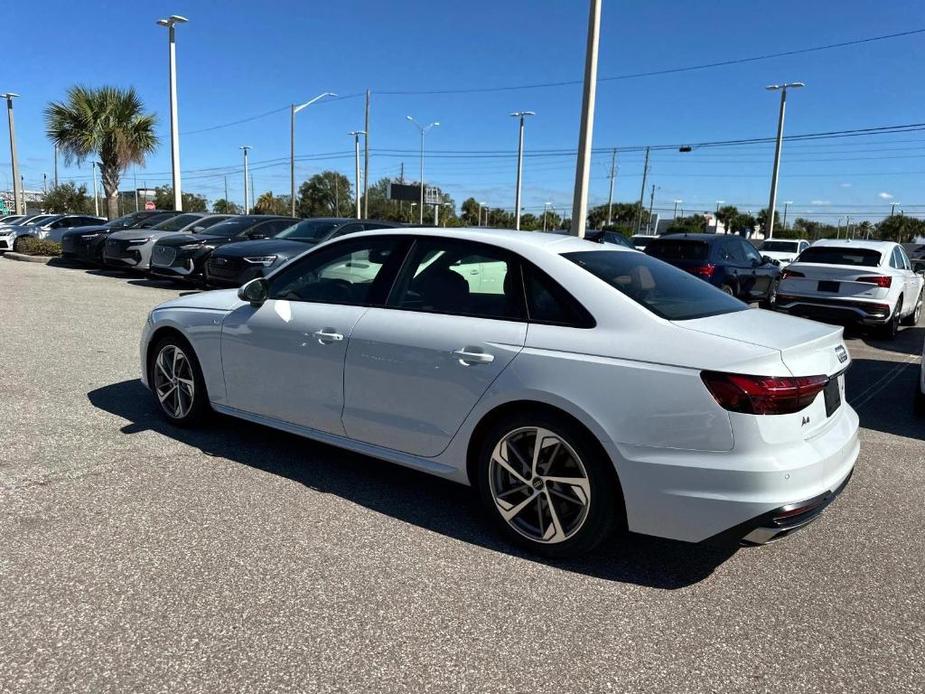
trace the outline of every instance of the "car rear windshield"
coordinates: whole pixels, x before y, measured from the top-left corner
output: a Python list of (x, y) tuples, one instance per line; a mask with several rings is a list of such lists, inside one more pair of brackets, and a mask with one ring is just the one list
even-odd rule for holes
[(275, 238), (302, 241), (319, 241), (327, 237), (327, 235), (335, 229), (343, 224), (341, 221), (305, 220), (291, 226), (277, 234)]
[(796, 252), (798, 249), (798, 242), (788, 241), (764, 241), (761, 245), (760, 250), (768, 252)]
[(748, 306), (693, 275), (644, 254), (617, 250), (607, 251), (576, 251), (562, 255), (658, 316), (668, 320), (686, 320), (746, 310)]
[(231, 238), (248, 229), (264, 219), (260, 217), (235, 217), (210, 227), (201, 233), (205, 235)]
[(856, 248), (833, 246), (813, 246), (803, 251), (799, 258), (799, 262), (839, 265), (874, 267), (879, 266), (881, 259), (881, 253), (875, 250), (863, 248)]
[(695, 261), (707, 260), (709, 253), (709, 244), (703, 241), (679, 239), (661, 239), (650, 242), (646, 247), (646, 253), (651, 256), (668, 261), (688, 260)]
[(161, 222), (153, 226), (152, 229), (163, 231), (177, 231), (189, 225), (202, 217), (200, 214), (181, 214)]

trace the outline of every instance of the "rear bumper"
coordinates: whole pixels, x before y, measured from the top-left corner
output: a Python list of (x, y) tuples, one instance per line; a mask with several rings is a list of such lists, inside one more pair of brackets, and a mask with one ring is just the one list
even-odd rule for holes
[(859, 323), (867, 325), (875, 325), (887, 323), (892, 312), (891, 308), (887, 303), (872, 301), (865, 301), (820, 297), (807, 297), (784, 294), (778, 294), (776, 299), (775, 308), (793, 315), (812, 319), (827, 320), (834, 320), (847, 323)]

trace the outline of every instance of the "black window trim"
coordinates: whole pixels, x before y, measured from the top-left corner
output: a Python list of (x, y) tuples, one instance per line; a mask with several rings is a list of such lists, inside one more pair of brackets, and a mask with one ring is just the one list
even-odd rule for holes
[(367, 301), (362, 303), (348, 302), (318, 301), (307, 299), (284, 299), (287, 301), (310, 304), (363, 307), (372, 308), (384, 308), (398, 275), (406, 262), (411, 244), (410, 237), (402, 234), (374, 235), (366, 236), (334, 242), (319, 248), (314, 247), (289, 263), (284, 264), (265, 277), (268, 284), (268, 299), (277, 300), (269, 294), (270, 283), (280, 274), (310, 260), (316, 254), (325, 254), (343, 245), (359, 244), (371, 239), (382, 239), (396, 241), (395, 253), (396, 261), (390, 258), (372, 283)]

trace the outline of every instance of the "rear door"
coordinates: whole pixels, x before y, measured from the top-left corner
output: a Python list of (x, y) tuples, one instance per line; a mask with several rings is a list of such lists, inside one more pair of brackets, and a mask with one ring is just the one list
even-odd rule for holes
[(744, 299), (751, 299), (755, 277), (754, 266), (747, 256), (744, 244), (748, 243), (736, 235), (732, 235), (723, 240), (724, 261), (726, 268), (726, 273), (730, 280), (729, 284), (733, 285), (738, 297)]
[(505, 250), (489, 245), (436, 237), (418, 237), (385, 308), (370, 308), (354, 327), (347, 352), (344, 383), (344, 427), (349, 438), (420, 456), (433, 457), (443, 451), (475, 404), (514, 357), (522, 350), (527, 332), (518, 258)]
[(749, 241), (739, 238), (748, 263), (751, 267), (751, 273), (753, 278), (753, 282), (750, 291), (749, 297), (756, 300), (766, 298), (771, 284), (779, 273), (776, 266), (772, 263), (765, 263), (761, 255)]
[(897, 245), (894, 250), (897, 255), (897, 260), (902, 269), (904, 278), (904, 295), (905, 299), (904, 310), (907, 313), (914, 311), (921, 291), (921, 278), (913, 271), (911, 262), (902, 246)]

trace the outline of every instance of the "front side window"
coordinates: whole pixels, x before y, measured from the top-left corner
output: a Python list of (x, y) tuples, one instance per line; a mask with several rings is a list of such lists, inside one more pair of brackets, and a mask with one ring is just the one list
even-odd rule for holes
[(644, 254), (615, 251), (580, 251), (562, 255), (656, 315), (667, 320), (686, 320), (746, 310), (747, 305), (698, 278), (686, 272)]
[(500, 319), (523, 320), (525, 315), (516, 257), (502, 249), (487, 245), (449, 239), (425, 237), (416, 242), (410, 259), (389, 301), (389, 306), (402, 309)]
[(763, 260), (760, 253), (755, 248), (752, 244), (747, 241), (740, 239), (739, 242), (748, 261), (749, 262), (757, 264), (762, 264)]
[(320, 249), (301, 258), (269, 278), (269, 295), (270, 299), (357, 305), (380, 304), (388, 288), (385, 284), (395, 265), (401, 260), (402, 241), (395, 237), (377, 237), (340, 243)]
[(328, 220), (308, 219), (296, 223), (289, 226), (280, 233), (276, 238), (281, 238), (300, 241), (317, 242), (326, 239), (336, 229), (344, 223), (339, 220)]

